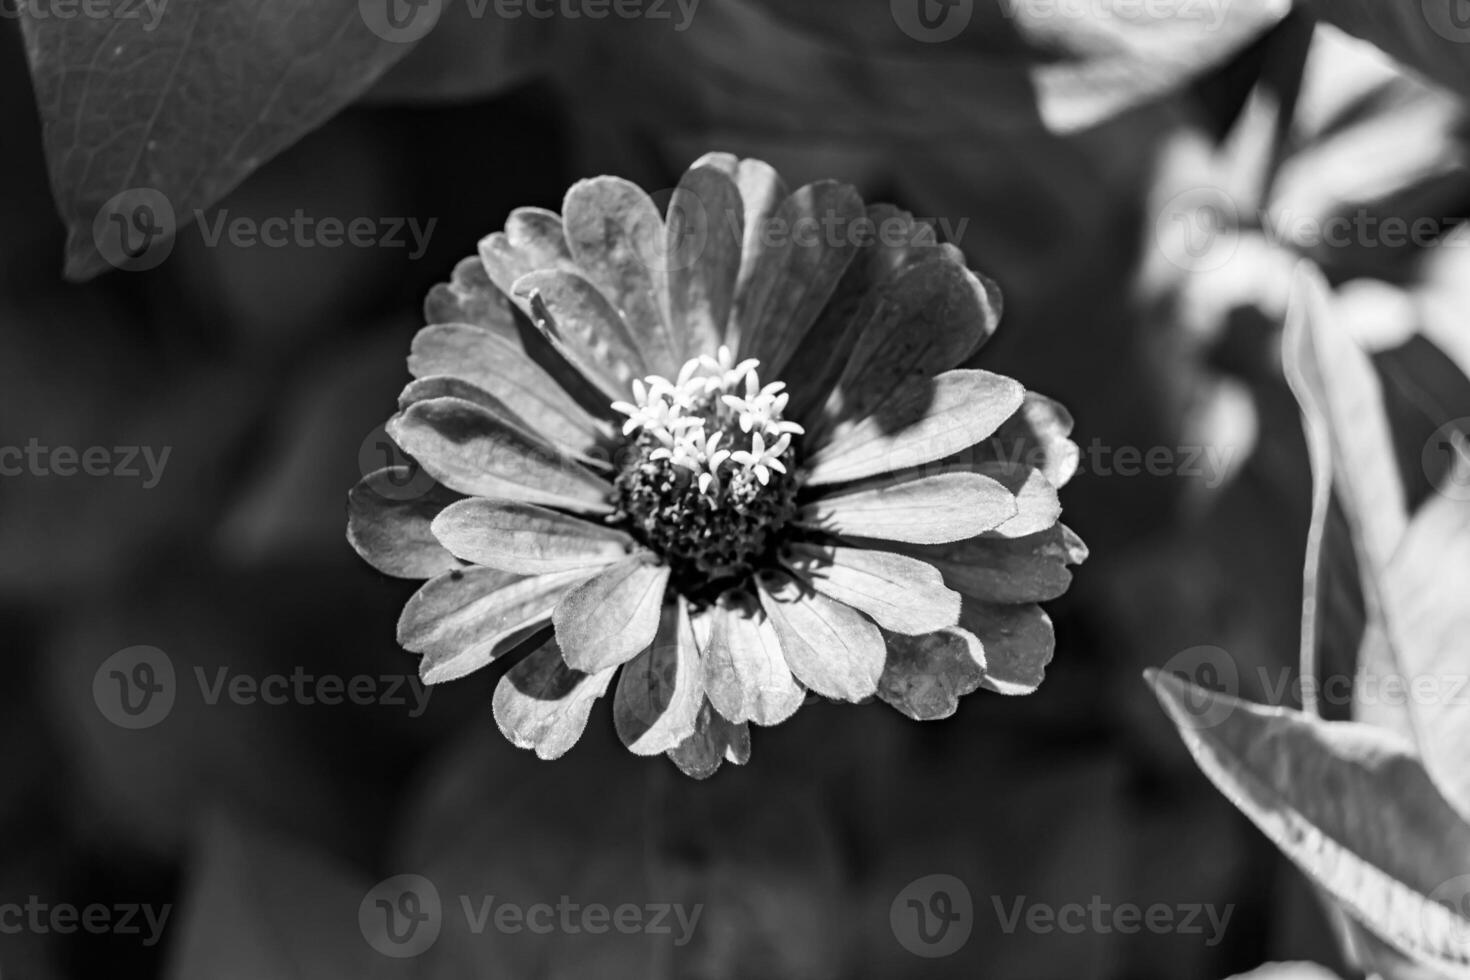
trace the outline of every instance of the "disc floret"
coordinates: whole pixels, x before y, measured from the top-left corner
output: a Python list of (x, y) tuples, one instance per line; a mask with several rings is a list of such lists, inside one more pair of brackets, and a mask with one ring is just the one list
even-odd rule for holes
[(782, 381), (761, 385), (757, 358), (737, 362), (726, 346), (716, 356), (702, 355), (686, 362), (673, 382), (656, 374), (632, 382), (634, 401), (613, 403), (614, 410), (629, 417), (622, 427), (633, 451), (617, 480), (619, 517), (630, 524), (634, 533), (671, 563), (675, 586), (691, 596), (722, 580), (746, 573), (774, 545), (776, 534), (795, 512), (794, 438), (804, 433), (801, 426), (781, 417), (790, 397)]

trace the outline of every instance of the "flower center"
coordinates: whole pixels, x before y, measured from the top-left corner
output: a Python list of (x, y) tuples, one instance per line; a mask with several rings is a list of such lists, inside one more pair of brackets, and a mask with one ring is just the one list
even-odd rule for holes
[(622, 432), (630, 438), (630, 454), (616, 481), (618, 515), (644, 543), (662, 555), (672, 568), (672, 584), (687, 596), (698, 597), (726, 579), (747, 575), (775, 544), (776, 534), (795, 512), (794, 437), (804, 430), (781, 416), (789, 398), (781, 381), (761, 386), (755, 358), (736, 363), (729, 349), (722, 346), (717, 357), (703, 356), (687, 361), (674, 382), (657, 375), (633, 382), (634, 402), (614, 402), (613, 409), (628, 416)]

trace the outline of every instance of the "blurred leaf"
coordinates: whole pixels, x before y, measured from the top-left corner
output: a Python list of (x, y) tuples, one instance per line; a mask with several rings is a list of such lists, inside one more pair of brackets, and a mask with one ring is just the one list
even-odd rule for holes
[(1172, 674), (1150, 671), (1147, 677), (1202, 770), (1296, 865), (1362, 924), (1409, 957), (1450, 977), (1470, 977), (1470, 921), (1461, 902), (1470, 891), (1470, 828), (1441, 798), (1405, 739), (1371, 725), (1325, 722), (1291, 710), (1263, 708), (1195, 685)]
[(241, 829), (219, 819), (209, 828), (197, 852), (176, 923), (171, 923), (174, 942), (167, 976), (173, 980), (265, 980), (269, 978), (310, 977), (314, 980), (361, 980), (384, 975), (385, 962), (368, 944), (358, 926), (358, 909), (371, 884), (336, 866), (321, 854)]
[(150, 3), (107, 0), (104, 16), (42, 17), (30, 6), (23, 7), (22, 21), (52, 179), (62, 217), (69, 226), (66, 267), (69, 278), (86, 279), (108, 268), (94, 233), (94, 222), (106, 222), (109, 202), (124, 190), (142, 189), (156, 193), (169, 210), (152, 216), (165, 239), (242, 181), (251, 171), (336, 113), (410, 49), (407, 43), (389, 41), (371, 31), (356, 0), (315, 0), (283, 6), (260, 0), (172, 0)]
[(1390, 0), (1312, 0), (1308, 4), (1318, 15), (1353, 35), (1369, 41), (1418, 72), (1463, 95), (1470, 94), (1470, 59), (1466, 55), (1465, 45), (1470, 39), (1470, 28), (1464, 20), (1459, 0), (1417, 0), (1413, 2), (1394, 2)]
[[(1407, 704), (1417, 732), (1424, 764), (1438, 786), (1463, 815), (1470, 816), (1470, 712), (1465, 711), (1470, 677), (1465, 641), (1470, 632), (1470, 501), (1466, 494), (1445, 492), (1433, 495), (1412, 520), (1404, 540), (1387, 571), (1384, 587), (1391, 614), (1392, 638), (1406, 669)], [(1470, 461), (1461, 442), (1456, 466), (1445, 486), (1455, 488), (1470, 487)]]

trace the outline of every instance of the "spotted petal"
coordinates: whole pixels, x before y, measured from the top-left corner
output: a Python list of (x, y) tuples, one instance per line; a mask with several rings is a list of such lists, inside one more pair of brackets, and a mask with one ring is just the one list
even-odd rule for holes
[(665, 605), (655, 642), (622, 669), (614, 699), (614, 722), (620, 738), (631, 751), (639, 755), (654, 755), (675, 749), (696, 731), (698, 715), (705, 698), (699, 664), (699, 653), (689, 612), (683, 598)]
[(467, 382), (497, 398), (521, 418), (535, 420), (536, 430), (554, 443), (572, 452), (588, 452), (609, 432), (607, 426), (591, 417), (556, 381), (523, 350), (518, 341), (467, 324), (440, 324), (423, 328), (414, 339), (408, 362), (409, 372), (419, 380), (448, 375)]
[(392, 418), (386, 427), (390, 436), (440, 483), (469, 496), (500, 497), (550, 505), (590, 513), (609, 513), (612, 488), (606, 481), (511, 422), (499, 417), (485, 407), (458, 398), (447, 397), (414, 403)]
[(348, 541), (361, 557), (383, 573), (401, 578), (424, 579), (461, 567), (454, 556), (440, 544), (431, 531), (431, 522), (442, 509), (459, 499), (459, 495), (434, 483), (422, 492), (407, 492), (411, 486), (412, 472), (408, 467), (396, 466), (375, 471), (363, 478), (349, 493)]
[(493, 699), (493, 713), (502, 734), (517, 747), (534, 750), (540, 759), (549, 760), (561, 757), (578, 741), (585, 730), (593, 704), (607, 691), (615, 671), (610, 669), (591, 676), (568, 667), (553, 637), (509, 671), (498, 683)]
[(581, 569), (593, 572), (626, 558), (635, 543), (624, 531), (530, 504), (503, 500), (468, 498), (444, 508), (433, 521), (432, 533), (445, 548), (465, 561), (519, 574), (532, 575)]
[(406, 649), (424, 654), (420, 669), (424, 682), (433, 684), (463, 677), (513, 649), (549, 620), (553, 608), (563, 595), (587, 577), (587, 572), (564, 572), (526, 578), (494, 569), (474, 567), (444, 574), (426, 583), (406, 604), (398, 624), (398, 642)]
[(650, 554), (644, 552), (625, 559), (603, 570), (567, 595), (557, 606), (553, 619), (558, 641), (570, 667), (592, 673), (625, 663), (649, 647), (657, 633), (670, 571), (667, 565), (652, 562)]
[(706, 699), (697, 715), (694, 732), (666, 754), (685, 775), (698, 779), (709, 778), (726, 760), (738, 765), (744, 765), (750, 757), (750, 733), (747, 725), (731, 723), (712, 708), (710, 702)]
[(762, 229), (763, 242), (750, 277), (736, 298), (733, 316), (740, 356), (759, 358), (763, 372), (778, 378), (831, 296), (856, 252), (867, 222), (862, 200), (853, 186), (824, 180), (803, 187), (789, 195)]
[(664, 223), (656, 205), (640, 187), (622, 178), (603, 176), (574, 183), (565, 196), (562, 213), (567, 244), (575, 261), (585, 274), (623, 315), (647, 371), (673, 378), (686, 358), (684, 339), (669, 321), (667, 306), (667, 279), (668, 263)]
[(962, 542), (936, 546), (902, 545), (903, 552), (922, 559), (940, 570), (949, 586), (970, 597), (991, 603), (1030, 603), (1054, 599), (1065, 593), (1071, 582), (1070, 566), (1085, 560), (1088, 551), (1080, 539), (1064, 525), (1058, 524), (1047, 530), (1017, 538), (1008, 538), (991, 533)]
[[(708, 153), (694, 163), (693, 168), (715, 168), (729, 176), (738, 187), (743, 209), (741, 257), (735, 296), (741, 294), (752, 276), (763, 248), (762, 239), (769, 218), (787, 197), (787, 188), (777, 172), (767, 163), (754, 158), (739, 159), (730, 153)], [(734, 350), (739, 348), (736, 326), (732, 320), (727, 329), (727, 341)]]
[(887, 630), (910, 635), (923, 634), (955, 625), (959, 617), (961, 595), (945, 587), (943, 576), (932, 566), (920, 560), (891, 552), (797, 542), (790, 545), (784, 556), (787, 565), (818, 592), (865, 614)]
[(863, 310), (868, 321), (862, 325), (846, 367), (819, 418), (813, 421), (812, 432), (821, 432), (831, 420), (869, 416), (902, 386), (915, 380), (933, 377), (963, 362), (993, 333), (1000, 316), (1000, 295), (994, 284), (980, 278), (941, 251), (904, 269), (884, 283), (878, 301)]
[(961, 628), (949, 628), (939, 631), (913, 636), (885, 633), (889, 654), (877, 692), (881, 699), (914, 720), (925, 721), (950, 717), (957, 709), (960, 698), (977, 690), (986, 674), (986, 656), (981, 644), (973, 634)]
[(1028, 694), (1036, 690), (1044, 680), (1045, 668), (1052, 658), (1055, 642), (1051, 620), (1040, 606), (1033, 604), (1014, 605), (986, 603), (966, 597), (962, 605), (960, 625), (980, 639), (985, 652), (986, 672), (982, 685), (989, 690), (1008, 695)]
[(729, 176), (715, 168), (694, 166), (684, 174), (670, 201), (666, 225), (670, 314), (674, 326), (685, 334), (683, 353), (686, 358), (713, 352), (723, 343), (741, 261), (744, 213), (739, 190)]
[(839, 424), (825, 443), (817, 446), (808, 461), (808, 486), (850, 481), (943, 459), (986, 438), (1022, 404), (1023, 392), (1021, 385), (1009, 378), (979, 370), (953, 370), (932, 378), (913, 378), (901, 386), (868, 417)]
[(480, 257), (488, 276), (498, 289), (521, 306), (523, 312), (530, 313), (523, 299), (517, 298), (513, 291), (514, 282), (529, 273), (546, 269), (560, 269), (575, 271), (576, 267), (565, 240), (562, 220), (558, 214), (541, 208), (518, 208), (509, 215), (503, 232), (494, 233), (481, 240), (479, 247)]
[(578, 274), (561, 270), (543, 270), (531, 273), (516, 282), (513, 294), (528, 299), (532, 321), (556, 350), (611, 399), (626, 398), (632, 379), (646, 374), (650, 370), (635, 342), (625, 318), (589, 280)]
[(715, 709), (729, 721), (737, 723), (750, 721), (766, 726), (778, 724), (793, 715), (805, 699), (805, 692), (793, 675), (784, 655), (774, 627), (757, 602), (747, 595), (730, 591), (722, 596), (714, 610), (710, 644), (703, 657), (705, 683), (708, 696)]
[(471, 325), (497, 334), (511, 341), (516, 341), (519, 333), (506, 294), (499, 290), (490, 279), (482, 261), (478, 255), (462, 259), (454, 269), (451, 282), (437, 284), (431, 288), (424, 305), (425, 322), (429, 324), (457, 323)]
[(756, 578), (760, 600), (776, 631), (784, 657), (797, 679), (815, 692), (833, 698), (856, 702), (874, 694), (883, 666), (886, 651), (879, 628), (855, 609), (821, 595), (784, 572), (766, 572)]
[(898, 476), (839, 493), (825, 495), (801, 508), (797, 519), (802, 525), (834, 534), (928, 544), (937, 544), (970, 538), (1013, 519), (1017, 511), (1016, 498), (1006, 486), (980, 473), (956, 471), (923, 477)]

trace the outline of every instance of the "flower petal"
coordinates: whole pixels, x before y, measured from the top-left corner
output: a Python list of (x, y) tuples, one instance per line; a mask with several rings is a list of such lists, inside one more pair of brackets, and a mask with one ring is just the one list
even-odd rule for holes
[(455, 266), (451, 282), (437, 284), (431, 288), (424, 305), (425, 324), (459, 323), (476, 326), (515, 342), (519, 334), (506, 294), (499, 290), (490, 279), (482, 260), (478, 255), (464, 258)]
[(591, 572), (625, 559), (635, 542), (620, 530), (530, 504), (482, 498), (468, 498), (444, 508), (433, 521), (432, 533), (445, 548), (465, 561), (520, 574), (531, 575), (580, 569)]
[(637, 755), (654, 755), (675, 749), (696, 731), (698, 713), (704, 701), (698, 650), (691, 619), (686, 604), (681, 597), (664, 606), (657, 636), (652, 645), (623, 668), (618, 683), (613, 706), (615, 727), (625, 745)]
[(743, 593), (727, 592), (714, 609), (710, 643), (703, 656), (705, 684), (708, 698), (718, 712), (733, 723), (752, 721), (760, 725), (776, 725), (793, 715), (804, 701), (805, 692), (792, 674), (783, 653), (774, 626), (754, 599)]
[[(743, 234), (740, 269), (737, 278), (735, 295), (739, 296), (752, 276), (762, 248), (761, 239), (766, 220), (778, 209), (787, 196), (787, 188), (775, 169), (763, 161), (751, 158), (739, 159), (728, 153), (708, 153), (693, 164), (694, 168), (711, 167), (725, 173), (735, 182), (739, 190), (743, 208)], [(726, 330), (727, 341), (732, 349), (738, 349), (738, 336), (733, 333), (735, 326), (732, 322)]]
[(562, 220), (556, 213), (540, 208), (518, 208), (509, 215), (503, 232), (494, 233), (481, 240), (479, 247), (480, 258), (490, 279), (500, 291), (520, 305), (523, 312), (530, 313), (524, 303), (516, 298), (513, 291), (513, 284), (527, 273), (547, 269), (577, 270), (565, 240)]
[(604, 393), (614, 400), (628, 397), (633, 378), (647, 374), (651, 368), (646, 364), (624, 317), (592, 282), (578, 274), (562, 270), (542, 270), (528, 274), (515, 282), (514, 295), (528, 299), (532, 321), (556, 350)]
[(1080, 457), (1079, 448), (1069, 437), (1073, 427), (1073, 418), (1063, 405), (1037, 392), (1027, 392), (1021, 409), (998, 428), (994, 435), (976, 448), (977, 458), (1024, 464), (1039, 469), (1056, 489), (1065, 486), (1076, 472)]
[(685, 172), (673, 194), (667, 211), (665, 252), (669, 257), (668, 284), (671, 324), (683, 334), (685, 357), (714, 352), (723, 343), (742, 256), (744, 215), (740, 192), (729, 176), (717, 169), (695, 166)]
[(433, 477), (450, 488), (470, 496), (503, 497), (593, 513), (610, 513), (611, 485), (560, 452), (482, 406), (457, 398), (445, 397), (414, 403), (388, 421), (387, 433)]
[(463, 677), (515, 648), (550, 618), (552, 610), (563, 595), (587, 577), (587, 572), (565, 572), (527, 578), (494, 569), (474, 567), (443, 574), (425, 584), (405, 605), (398, 622), (398, 642), (406, 649), (424, 654), (419, 670), (425, 683), (438, 683)]
[(931, 378), (911, 378), (868, 417), (839, 423), (826, 443), (818, 445), (808, 459), (808, 486), (845, 482), (942, 459), (987, 437), (1022, 404), (1023, 388), (1014, 380), (980, 370), (953, 370)]
[(514, 341), (477, 327), (461, 324), (440, 324), (423, 328), (414, 339), (408, 362), (409, 372), (419, 380), (443, 375), (462, 379), (500, 400), (521, 418), (535, 420), (536, 429), (557, 445), (582, 454), (596, 446), (609, 432), (607, 426), (595, 419)]
[(760, 600), (778, 635), (784, 657), (798, 680), (813, 691), (828, 697), (850, 701), (859, 701), (874, 694), (885, 658), (884, 644), (878, 627), (856, 610), (819, 594), (783, 572), (765, 572), (756, 578)]
[(625, 663), (649, 647), (657, 633), (670, 571), (667, 565), (653, 563), (648, 552), (624, 559), (609, 567), (566, 595), (556, 608), (553, 619), (558, 642), (570, 667), (592, 673)]
[(860, 247), (829, 301), (791, 359), (802, 366), (802, 382), (792, 393), (786, 416), (803, 423), (823, 405), (846, 367), (857, 336), (871, 317), (867, 311), (889, 292), (888, 281), (912, 263), (942, 252), (952, 261), (964, 266), (964, 255), (952, 246), (939, 245), (932, 226), (915, 221), (911, 214), (884, 202), (867, 206), (866, 214), (876, 233)]
[(888, 656), (878, 690), (878, 696), (903, 714), (917, 721), (936, 720), (953, 716), (960, 698), (977, 690), (986, 674), (986, 656), (981, 644), (973, 634), (964, 629), (949, 628), (926, 634), (913, 636), (885, 633), (888, 649)]
[(933, 567), (920, 560), (891, 552), (797, 542), (789, 545), (785, 557), (786, 564), (820, 593), (865, 614), (887, 630), (910, 635), (927, 633), (956, 625), (960, 611), (960, 594), (945, 587), (943, 576)]
[(606, 692), (615, 671), (610, 669), (591, 676), (566, 666), (554, 636), (508, 672), (498, 683), (493, 698), (493, 714), (503, 735), (517, 747), (534, 750), (540, 759), (549, 760), (561, 757), (579, 740), (585, 730), (594, 702)]
[(673, 378), (685, 360), (683, 340), (669, 323), (667, 304), (667, 257), (664, 223), (656, 205), (640, 187), (622, 178), (603, 176), (577, 182), (568, 190), (563, 203), (563, 221), (567, 244), (576, 263), (622, 314), (648, 372)]
[(359, 555), (384, 574), (411, 579), (425, 579), (459, 568), (461, 563), (435, 539), (430, 523), (442, 509), (460, 499), (459, 495), (437, 484), (431, 485), (426, 491), (405, 496), (403, 490), (412, 478), (412, 469), (402, 466), (391, 466), (368, 474), (348, 493), (349, 511), (347, 539)]
[(928, 544), (944, 543), (972, 537), (1012, 520), (1017, 512), (1016, 499), (1008, 488), (989, 476), (970, 472), (946, 472), (916, 479), (900, 477), (826, 496), (803, 506), (796, 519), (803, 525), (835, 534)]
[(684, 774), (696, 779), (704, 779), (714, 774), (726, 760), (738, 765), (746, 764), (750, 755), (750, 733), (747, 725), (731, 723), (721, 716), (706, 699), (697, 715), (694, 732), (675, 748), (666, 753)]
[(962, 606), (961, 626), (979, 637), (985, 651), (986, 675), (982, 682), (986, 689), (1008, 695), (1029, 694), (1038, 688), (1044, 679), (1045, 668), (1052, 658), (1055, 641), (1051, 620), (1042, 608), (1036, 604), (1008, 605), (985, 603), (966, 597)]
[(891, 398), (898, 388), (916, 379), (932, 377), (962, 363), (993, 333), (1000, 317), (1000, 294), (994, 284), (975, 275), (941, 250), (925, 260), (908, 266), (882, 284), (875, 302), (862, 308), (865, 318), (844, 370), (823, 409), (808, 424), (814, 439), (838, 420), (866, 417)]
[(1088, 550), (1078, 537), (1061, 523), (1046, 530), (1017, 538), (1007, 538), (991, 532), (966, 541), (943, 545), (904, 545), (900, 550), (931, 564), (942, 572), (948, 585), (967, 596), (984, 601), (1000, 603), (1030, 603), (1053, 599), (1065, 593), (1071, 582), (1070, 566), (1085, 560)]
[(995, 533), (1007, 537), (1019, 537), (1045, 530), (1055, 524), (1061, 516), (1062, 508), (1057, 490), (1041, 470), (1026, 465), (998, 461), (979, 464), (976, 469), (1006, 487), (1013, 495), (1015, 515), (993, 528)]
[(736, 297), (732, 320), (740, 358), (759, 358), (763, 377), (780, 377), (787, 363), (831, 296), (861, 242), (867, 219), (861, 198), (851, 185), (823, 180), (800, 188), (787, 197), (761, 230), (761, 245), (751, 275)]

